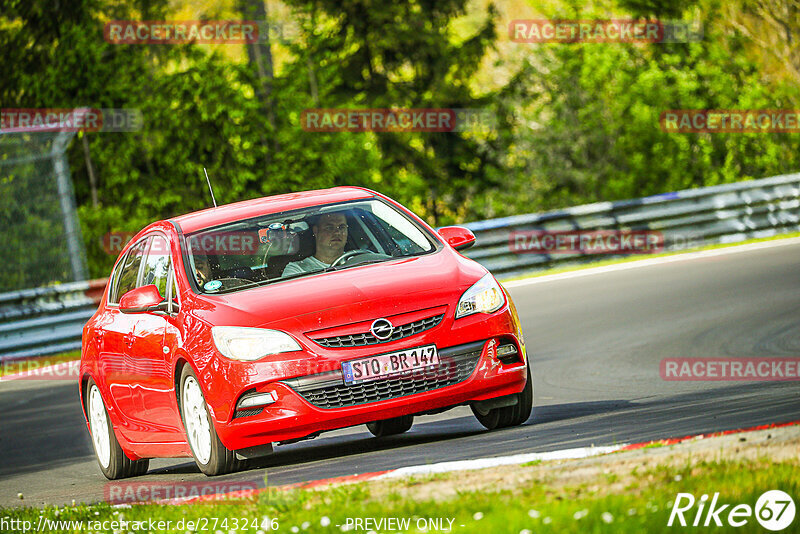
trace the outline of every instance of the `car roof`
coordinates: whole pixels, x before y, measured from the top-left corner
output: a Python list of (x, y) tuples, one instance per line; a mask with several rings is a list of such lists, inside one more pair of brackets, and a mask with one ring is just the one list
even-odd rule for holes
[(318, 205), (370, 198), (375, 197), (375, 193), (367, 189), (356, 187), (337, 187), (333, 188), (290, 193), (260, 198), (228, 204), (193, 212), (172, 218), (172, 222), (177, 223), (184, 233), (190, 233), (207, 228), (263, 215)]

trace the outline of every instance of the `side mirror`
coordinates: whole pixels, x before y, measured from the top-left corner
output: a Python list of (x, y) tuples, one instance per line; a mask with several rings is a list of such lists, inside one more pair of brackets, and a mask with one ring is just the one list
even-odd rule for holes
[(121, 297), (119, 305), (120, 311), (124, 313), (138, 313), (156, 311), (167, 311), (168, 307), (167, 301), (161, 296), (157, 286), (151, 284), (136, 288), (127, 292)]
[(438, 234), (450, 245), (457, 250), (464, 250), (474, 245), (476, 238), (472, 231), (466, 228), (457, 226), (446, 226), (438, 229)]

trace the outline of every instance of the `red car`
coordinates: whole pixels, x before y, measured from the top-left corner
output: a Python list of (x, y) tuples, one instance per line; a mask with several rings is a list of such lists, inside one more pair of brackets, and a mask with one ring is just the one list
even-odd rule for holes
[(476, 237), (467, 229), (449, 226), (435, 231), (403, 206), (378, 193), (354, 186), (250, 200), (155, 222), (139, 232), (123, 250), (113, 270), (99, 309), (84, 327), (79, 389), (88, 427), (103, 474), (111, 480), (146, 473), (150, 457), (193, 457), (202, 472), (210, 476), (240, 469), (248, 459), (270, 453), (273, 445), (312, 438), (325, 431), (363, 424), (377, 437), (407, 432), (416, 417), (467, 404), (487, 429), (523, 424), (532, 411), (532, 383), (520, 323), (511, 298), (484, 267), (456, 252), (473, 244)]

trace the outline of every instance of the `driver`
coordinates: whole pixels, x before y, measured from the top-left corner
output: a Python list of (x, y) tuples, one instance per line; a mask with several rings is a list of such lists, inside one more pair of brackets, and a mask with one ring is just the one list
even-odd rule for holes
[(299, 261), (288, 263), (281, 276), (288, 276), (308, 272), (318, 271), (328, 267), (343, 254), (348, 235), (348, 226), (345, 214), (340, 212), (322, 214), (311, 228), (316, 242), (316, 251), (314, 255)]

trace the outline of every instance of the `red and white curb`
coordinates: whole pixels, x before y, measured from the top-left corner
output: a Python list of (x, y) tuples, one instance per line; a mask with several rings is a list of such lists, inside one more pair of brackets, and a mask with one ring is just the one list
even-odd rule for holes
[(284, 491), (294, 489), (308, 489), (373, 480), (394, 479), (413, 476), (436, 474), (458, 471), (465, 471), (512, 465), (519, 465), (536, 461), (545, 461), (578, 459), (640, 449), (655, 445), (666, 446), (701, 439), (800, 425), (800, 421), (792, 421), (710, 433), (630, 444), (620, 444), (612, 446), (586, 447), (539, 453), (530, 453), (506, 456), (412, 466), (389, 470), (359, 474), (265, 488), (251, 489), (216, 495), (209, 495), (152, 501), (158, 504), (186, 504), (223, 499), (246, 499), (268, 491)]
[(446, 462), (424, 465), (405, 467), (389, 471), (373, 478), (378, 479), (398, 478), (411, 476), (437, 474), (455, 471), (464, 471), (511, 465), (518, 465), (536, 461), (545, 461), (575, 459), (579, 459), (606, 454), (620, 450), (623, 445), (595, 447), (586, 447), (540, 453), (531, 453), (507, 456), (469, 460)]
[(223, 499), (244, 499), (268, 491), (283, 491), (293, 489), (309, 489), (317, 487), (352, 483), (370, 480), (376, 480), (459, 471), (475, 470), (508, 465), (517, 465), (535, 461), (577, 459), (606, 454), (620, 450), (624, 445), (602, 447), (586, 447), (540, 453), (532, 453), (481, 459), (447, 462), (406, 467), (390, 470), (358, 474), (267, 488), (250, 489), (223, 494), (186, 497), (152, 501), (159, 504), (186, 504)]

